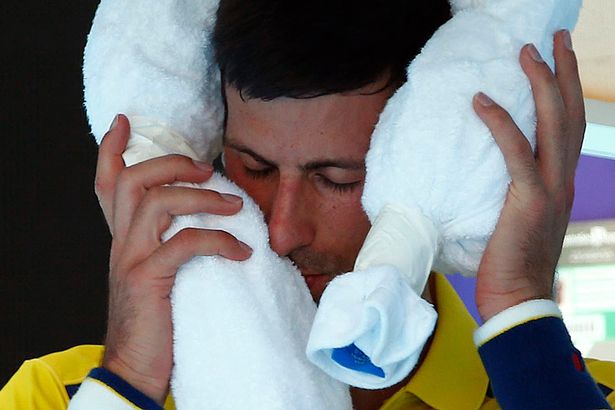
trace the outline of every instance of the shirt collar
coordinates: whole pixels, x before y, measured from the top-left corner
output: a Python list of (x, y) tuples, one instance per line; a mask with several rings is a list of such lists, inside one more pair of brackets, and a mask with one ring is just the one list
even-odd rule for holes
[(434, 286), (435, 290), (434, 300), (438, 316), (438, 320), (428, 352), (420, 366), (404, 389), (432, 407), (443, 410), (453, 409), (458, 410), (478, 409), (484, 401), (488, 385), (488, 378), (483, 366), (472, 338), (473, 331), (477, 328), (477, 324), (467, 310), (459, 297), (444, 275), (435, 272)]

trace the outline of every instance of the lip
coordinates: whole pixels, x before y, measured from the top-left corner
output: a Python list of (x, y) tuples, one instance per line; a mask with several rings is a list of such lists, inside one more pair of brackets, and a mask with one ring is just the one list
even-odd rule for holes
[(308, 275), (303, 275), (303, 277), (306, 283), (310, 289), (314, 288), (316, 286), (323, 284), (325, 284), (330, 281), (330, 279), (329, 275), (325, 274), (310, 274)]
[(314, 300), (318, 303), (319, 300), (326, 287), (331, 280), (331, 276), (327, 274), (310, 274), (306, 275), (303, 275), (304, 280)]

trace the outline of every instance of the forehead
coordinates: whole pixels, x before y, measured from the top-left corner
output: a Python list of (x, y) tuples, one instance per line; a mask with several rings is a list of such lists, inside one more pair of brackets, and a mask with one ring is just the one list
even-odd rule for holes
[(292, 162), (345, 157), (352, 159), (363, 159), (369, 147), (370, 138), (381, 111), (392, 92), (389, 88), (379, 92), (368, 94), (369, 89), (343, 94), (335, 94), (303, 99), (287, 98), (279, 98), (269, 101), (254, 99), (243, 100), (237, 90), (231, 86), (226, 86), (226, 93), (228, 112), (226, 135), (226, 141), (247, 147), (259, 153), (264, 152), (268, 158), (280, 162)]

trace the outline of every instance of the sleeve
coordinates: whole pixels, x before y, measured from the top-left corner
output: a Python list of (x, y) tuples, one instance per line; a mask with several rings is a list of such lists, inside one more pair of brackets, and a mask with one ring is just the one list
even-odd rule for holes
[(51, 368), (42, 361), (38, 359), (25, 361), (4, 387), (0, 391), (0, 403), (2, 408), (17, 410), (36, 409), (47, 409), (51, 410), (60, 409), (66, 409), (68, 401), (68, 395), (65, 387)]
[(164, 410), (156, 402), (132, 386), (127, 382), (115, 374), (101, 367), (92, 369), (71, 400), (68, 409), (71, 410), (107, 410), (111, 409), (124, 410), (144, 409), (149, 410)]
[(493, 392), (502, 409), (536, 408), (570, 410), (593, 409), (610, 409), (609, 404), (586, 368), (580, 353), (573, 345), (556, 304), (549, 300), (534, 300), (512, 307), (493, 317), (477, 330), (474, 336), (482, 360), (490, 379)]

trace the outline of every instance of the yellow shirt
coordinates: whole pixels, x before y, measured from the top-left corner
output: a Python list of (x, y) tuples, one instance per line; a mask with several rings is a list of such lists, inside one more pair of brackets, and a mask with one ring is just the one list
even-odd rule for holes
[[(409, 383), (383, 404), (380, 410), (430, 409), (451, 410), (480, 409), (487, 410), (499, 408), (496, 400), (488, 395), (488, 379), (472, 338), (473, 331), (477, 326), (452, 287), (444, 276), (437, 274), (435, 279), (434, 294), (439, 317), (428, 353)], [(84, 345), (24, 362), (17, 372), (0, 392), (0, 409), (66, 409), (69, 401), (69, 392), (75, 391), (91, 369), (100, 366), (104, 348), (97, 345)], [(587, 367), (591, 374), (601, 384), (615, 390), (615, 363), (586, 360)], [(170, 410), (175, 408), (170, 394), (163, 408)], [(611, 405), (615, 405), (615, 391), (606, 398)]]
[[(382, 405), (381, 410), (435, 409), (442, 410), (484, 410), (501, 409), (496, 400), (488, 393), (489, 381), (476, 348), (472, 337), (477, 325), (450, 284), (443, 275), (435, 274), (435, 303), (438, 313), (438, 320), (429, 351), (425, 358), (408, 384)], [(586, 360), (587, 368), (595, 380), (615, 391), (615, 363)], [(611, 392), (607, 398), (611, 406), (615, 406), (615, 392)]]

